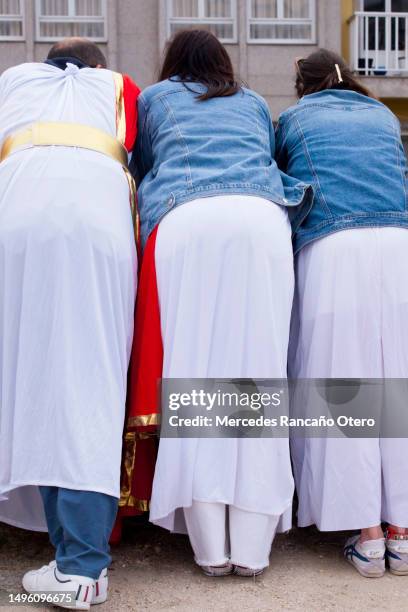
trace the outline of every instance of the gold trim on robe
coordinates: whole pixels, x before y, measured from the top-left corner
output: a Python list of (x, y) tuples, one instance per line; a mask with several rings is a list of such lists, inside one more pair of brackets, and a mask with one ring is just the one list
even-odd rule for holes
[(135, 417), (130, 417), (127, 422), (127, 426), (130, 428), (135, 427), (139, 427), (150, 426), (155, 425), (156, 426), (160, 424), (160, 415), (156, 413), (153, 413), (148, 415), (139, 415)]
[(119, 73), (113, 72), (114, 84), (115, 84), (116, 106), (116, 118), (117, 138), (124, 146), (126, 138), (126, 119), (124, 97), (124, 84), (123, 75)]
[[(117, 138), (122, 145), (125, 145), (127, 128), (126, 123), (126, 117), (124, 95), (124, 82), (123, 75), (116, 72), (112, 72), (115, 86), (116, 110), (116, 122)], [(129, 171), (125, 169), (130, 191), (130, 203), (136, 241), (138, 244), (140, 228), (139, 216), (137, 206), (136, 193), (137, 193), (135, 181)]]
[(124, 470), (126, 477), (126, 482), (122, 483), (119, 503), (119, 507), (130, 507), (135, 508), (141, 512), (145, 512), (149, 510), (149, 500), (144, 500), (136, 499), (131, 493), (132, 480), (135, 463), (137, 440), (150, 438), (149, 434), (137, 434), (134, 432), (130, 432), (125, 435), (124, 442), (124, 456), (123, 460)]

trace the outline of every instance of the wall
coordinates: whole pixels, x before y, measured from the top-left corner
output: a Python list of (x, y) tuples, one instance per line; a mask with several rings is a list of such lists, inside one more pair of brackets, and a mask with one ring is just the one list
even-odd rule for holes
[[(294, 59), (308, 54), (320, 46), (343, 52), (347, 57), (349, 46), (347, 21), (353, 10), (353, 0), (317, 0), (317, 45), (247, 45), (246, 0), (239, 0), (238, 25), (239, 39), (237, 44), (227, 46), (237, 72), (242, 79), (266, 98), (276, 119), (281, 111), (294, 102)], [(108, 58), (110, 67), (131, 74), (143, 89), (156, 80), (165, 39), (165, 0), (108, 0), (108, 22), (109, 44), (100, 46)], [(34, 0), (26, 0), (26, 42), (0, 42), (0, 72), (10, 66), (26, 61), (43, 61), (51, 44), (34, 43)], [(399, 98), (398, 114), (401, 118), (408, 113), (407, 78), (366, 78), (367, 84), (382, 99)]]

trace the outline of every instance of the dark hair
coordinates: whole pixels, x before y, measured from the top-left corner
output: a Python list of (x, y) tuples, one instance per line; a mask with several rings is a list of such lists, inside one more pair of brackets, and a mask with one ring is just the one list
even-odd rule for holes
[(54, 44), (51, 48), (46, 59), (50, 60), (60, 58), (73, 57), (77, 59), (91, 67), (95, 68), (99, 65), (106, 69), (107, 65), (107, 61), (105, 56), (96, 44), (89, 40), (84, 38), (67, 38)]
[[(369, 97), (375, 97), (353, 74), (349, 67), (341, 56), (331, 51), (324, 49), (320, 49), (306, 58), (297, 61), (297, 74), (295, 86), (296, 91), (299, 98), (305, 95), (316, 93), (328, 89), (334, 89), (351, 90)], [(342, 82), (340, 79), (336, 67), (336, 63), (340, 71)]]
[(202, 101), (217, 97), (232, 96), (240, 90), (241, 84), (235, 79), (234, 72), (230, 58), (225, 48), (211, 32), (204, 30), (195, 29), (179, 31), (169, 42), (166, 48), (159, 79), (160, 81), (177, 77), (184, 83), (201, 83), (207, 87), (207, 91), (197, 98)]

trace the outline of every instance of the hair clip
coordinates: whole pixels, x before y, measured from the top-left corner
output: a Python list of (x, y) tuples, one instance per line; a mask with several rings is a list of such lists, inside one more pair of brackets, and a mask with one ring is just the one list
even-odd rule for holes
[(339, 84), (343, 82), (343, 80), (340, 68), (338, 64), (336, 62), (335, 66), (338, 77)]

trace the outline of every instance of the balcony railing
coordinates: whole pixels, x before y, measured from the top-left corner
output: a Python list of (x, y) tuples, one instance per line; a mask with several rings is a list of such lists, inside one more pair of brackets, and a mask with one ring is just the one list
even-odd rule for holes
[(370, 76), (408, 76), (408, 13), (392, 12), (356, 12), (349, 21), (350, 27), (350, 39), (351, 61), (352, 68), (360, 74)]

